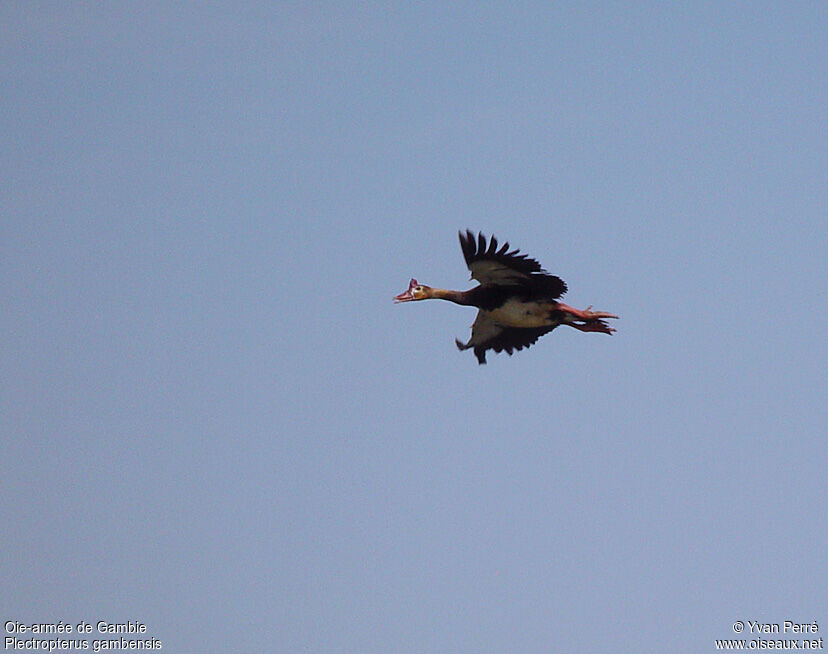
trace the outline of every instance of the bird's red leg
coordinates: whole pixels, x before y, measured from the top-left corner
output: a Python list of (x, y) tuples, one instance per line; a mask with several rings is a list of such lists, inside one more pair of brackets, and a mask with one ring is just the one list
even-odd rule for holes
[(556, 309), (572, 316), (575, 320), (586, 321), (609, 318), (617, 320), (618, 316), (604, 312), (593, 312), (591, 305), (584, 310), (579, 310), (559, 302), (555, 308)]
[(618, 316), (604, 312), (595, 312), (591, 310), (591, 305), (584, 310), (579, 310), (559, 302), (555, 309), (564, 313), (565, 318), (564, 323), (577, 329), (584, 332), (596, 332), (612, 334), (615, 330), (606, 323), (603, 319), (617, 319)]

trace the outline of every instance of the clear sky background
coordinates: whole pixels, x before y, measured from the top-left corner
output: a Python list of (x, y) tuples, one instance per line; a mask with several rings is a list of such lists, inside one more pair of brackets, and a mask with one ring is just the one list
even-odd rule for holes
[[(28, 622), (141, 621), (169, 652), (709, 652), (737, 620), (812, 622), (828, 637), (826, 382), (828, 6), (823, 2), (691, 3), (2, 3), (0, 15), (2, 389), (0, 617)], [(455, 349), (453, 337), (467, 338), (475, 310), (439, 302), (392, 305), (411, 275), (432, 286), (470, 287), (456, 234), (467, 227), (511, 241), (569, 283), (568, 304), (619, 313), (614, 337), (560, 328), (516, 356), (490, 355), (487, 367)]]

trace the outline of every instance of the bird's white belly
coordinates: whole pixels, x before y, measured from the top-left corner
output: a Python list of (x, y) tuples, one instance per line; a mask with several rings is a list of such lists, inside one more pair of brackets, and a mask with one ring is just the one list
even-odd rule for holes
[(486, 312), (489, 319), (496, 323), (506, 326), (526, 328), (547, 326), (551, 324), (549, 313), (552, 307), (549, 303), (525, 302), (517, 300), (509, 300), (497, 309)]

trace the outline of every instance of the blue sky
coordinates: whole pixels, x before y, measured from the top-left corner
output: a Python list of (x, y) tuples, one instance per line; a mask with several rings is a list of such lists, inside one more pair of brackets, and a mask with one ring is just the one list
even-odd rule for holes
[[(0, 616), (24, 622), (141, 621), (168, 651), (385, 652), (714, 651), (714, 638), (732, 638), (734, 621), (828, 623), (826, 543), (826, 199), (827, 13), (825, 3), (600, 3), (263, 3), (3, 4), (0, 13), (3, 136), (0, 255), (3, 344)], [(569, 283), (568, 304), (619, 313), (614, 337), (559, 329), (516, 356), (492, 355), (484, 368), (452, 343), (467, 336), (475, 311), (447, 303), (391, 304), (411, 276), (436, 287), (469, 287), (456, 233), (465, 227), (494, 234), (535, 257)]]

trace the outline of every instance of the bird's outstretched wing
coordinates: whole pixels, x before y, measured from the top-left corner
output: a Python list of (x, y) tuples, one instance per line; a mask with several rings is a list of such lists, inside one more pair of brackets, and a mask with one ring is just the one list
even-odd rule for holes
[(494, 322), (487, 316), (486, 312), (480, 310), (472, 327), (472, 334), (470, 340), (465, 344), (455, 338), (456, 345), (461, 351), (472, 348), (480, 364), (486, 364), (486, 354), (487, 350), (493, 350), (497, 353), (504, 351), (511, 356), (514, 351), (519, 351), (532, 345), (542, 336), (552, 330), (555, 326), (532, 328), (505, 327)]
[(488, 243), (485, 236), (481, 232), (476, 237), (469, 229), (464, 233), (459, 231), (459, 238), (464, 257), (472, 278), (484, 285), (519, 286), (530, 283), (536, 286), (542, 286), (544, 291), (551, 297), (558, 297), (564, 294), (567, 289), (565, 282), (559, 278), (546, 272), (536, 260), (516, 249), (509, 251), (509, 242), (504, 243), (498, 250), (498, 241), (493, 235)]

